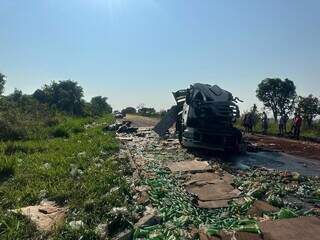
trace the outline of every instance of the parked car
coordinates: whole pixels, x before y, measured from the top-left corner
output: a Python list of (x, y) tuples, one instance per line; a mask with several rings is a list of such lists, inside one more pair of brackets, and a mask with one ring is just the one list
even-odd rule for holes
[(118, 111), (114, 111), (114, 113), (113, 113), (115, 117), (115, 118), (120, 119), (124, 118), (125, 116), (126, 115)]

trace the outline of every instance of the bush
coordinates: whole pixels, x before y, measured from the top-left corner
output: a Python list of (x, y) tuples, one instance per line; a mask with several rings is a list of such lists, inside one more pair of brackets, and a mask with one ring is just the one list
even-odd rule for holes
[(83, 96), (83, 88), (76, 82), (70, 80), (61, 81), (57, 82), (53, 81), (50, 85), (46, 85), (41, 89), (36, 90), (33, 95), (34, 98), (41, 103), (46, 103), (51, 107), (55, 107), (60, 111), (68, 113), (72, 115), (82, 115), (84, 108), (84, 102), (82, 98)]
[(2, 181), (7, 178), (11, 177), (15, 172), (15, 162), (13, 160), (3, 159), (0, 162), (0, 181)]
[(70, 135), (67, 129), (64, 128), (60, 126), (60, 127), (55, 128), (52, 132), (51, 135), (56, 138), (68, 138)]
[(137, 112), (137, 110), (133, 107), (128, 107), (124, 109), (121, 111), (123, 114), (136, 114)]
[(82, 127), (80, 127), (76, 126), (78, 127), (73, 127), (72, 130), (72, 132), (76, 134), (79, 133), (84, 132), (84, 128)]
[(55, 118), (51, 118), (53, 119), (47, 119), (49, 120), (45, 121), (45, 126), (51, 127), (56, 126), (59, 124), (59, 120)]
[(41, 153), (46, 151), (47, 149), (48, 148), (38, 146), (34, 146), (21, 143), (17, 142), (9, 142), (6, 146), (4, 151), (5, 155), (13, 155), (17, 153), (31, 154), (36, 153)]
[(91, 99), (91, 111), (93, 116), (101, 116), (106, 113), (112, 113), (112, 107), (107, 103), (107, 99), (106, 97), (96, 96)]
[(3, 119), (0, 119), (0, 139), (5, 141), (12, 140), (20, 140), (25, 138), (27, 134), (26, 128), (19, 126), (21, 124), (17, 124), (11, 123)]
[(41, 139), (46, 138), (48, 133), (45, 127), (49, 126), (53, 126), (57, 124), (56, 113), (48, 108), (48, 106), (38, 103), (34, 100), (29, 102), (25, 102), (23, 101), (20, 103), (15, 102), (8, 97), (1, 99), (0, 104), (0, 140), (8, 141), (19, 140)]
[(28, 153), (29, 152), (29, 148), (25, 146), (20, 145), (16, 145), (12, 143), (11, 143), (9, 144), (8, 144), (5, 150), (5, 154), (8, 155), (12, 155), (18, 152), (24, 153)]
[(138, 114), (142, 115), (143, 116), (154, 116), (156, 114), (156, 110), (154, 108), (150, 108), (144, 107), (138, 110)]

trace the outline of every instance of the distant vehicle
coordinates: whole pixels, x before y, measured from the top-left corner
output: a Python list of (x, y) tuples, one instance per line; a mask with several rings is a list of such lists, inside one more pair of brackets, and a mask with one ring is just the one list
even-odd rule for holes
[(234, 98), (230, 92), (222, 89), (216, 85), (212, 86), (207, 84), (202, 84), (198, 83), (190, 86), (190, 88), (177, 91), (173, 93), (177, 105), (171, 108), (166, 115), (155, 128), (154, 130), (161, 135), (176, 121), (176, 130), (178, 134), (180, 143), (185, 147), (190, 148), (200, 148), (214, 150), (220, 150), (234, 152), (241, 152), (243, 148), (242, 145), (242, 135), (241, 131), (233, 126), (236, 120), (240, 115), (239, 109), (236, 103), (241, 100)]
[(118, 111), (114, 111), (114, 113), (113, 113), (115, 117), (116, 118), (121, 119), (125, 117), (125, 114), (122, 113)]

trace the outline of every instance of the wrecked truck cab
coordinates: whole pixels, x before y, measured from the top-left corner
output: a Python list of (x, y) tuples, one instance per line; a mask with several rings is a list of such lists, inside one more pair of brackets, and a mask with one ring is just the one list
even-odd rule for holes
[[(179, 124), (181, 124), (178, 130), (181, 144), (186, 147), (203, 148), (213, 150), (240, 151), (239, 150), (242, 137), (241, 131), (233, 127), (233, 124), (240, 115), (239, 109), (231, 93), (222, 89), (216, 85), (212, 86), (205, 84), (193, 84), (185, 93), (185, 101), (183, 102), (182, 109), (179, 113), (182, 120)], [(181, 91), (177, 91), (180, 98), (176, 98), (177, 92), (173, 94), (175, 96), (177, 103), (182, 103), (181, 99)]]
[[(239, 109), (236, 103), (238, 99), (233, 97), (231, 93), (222, 89), (216, 85), (210, 86), (212, 85), (196, 83), (190, 86), (190, 88), (177, 91), (173, 93), (177, 105), (171, 109), (171, 115), (176, 114), (176, 130), (179, 136), (180, 143), (185, 147), (190, 148), (200, 148), (212, 150), (218, 150), (236, 152), (242, 151), (242, 135), (241, 131), (233, 126), (236, 120), (240, 115)], [(155, 129), (156, 133), (159, 128), (156, 125)], [(162, 120), (159, 125), (163, 124)]]

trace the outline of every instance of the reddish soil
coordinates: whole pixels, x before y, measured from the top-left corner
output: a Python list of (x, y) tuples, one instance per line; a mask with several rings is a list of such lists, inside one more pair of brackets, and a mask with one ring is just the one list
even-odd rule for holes
[(267, 136), (259, 134), (251, 135), (245, 135), (245, 139), (252, 143), (258, 144), (256, 145), (265, 149), (280, 151), (289, 154), (299, 156), (306, 158), (315, 159), (320, 160), (320, 144), (318, 143), (309, 142), (289, 139), (269, 136)]

